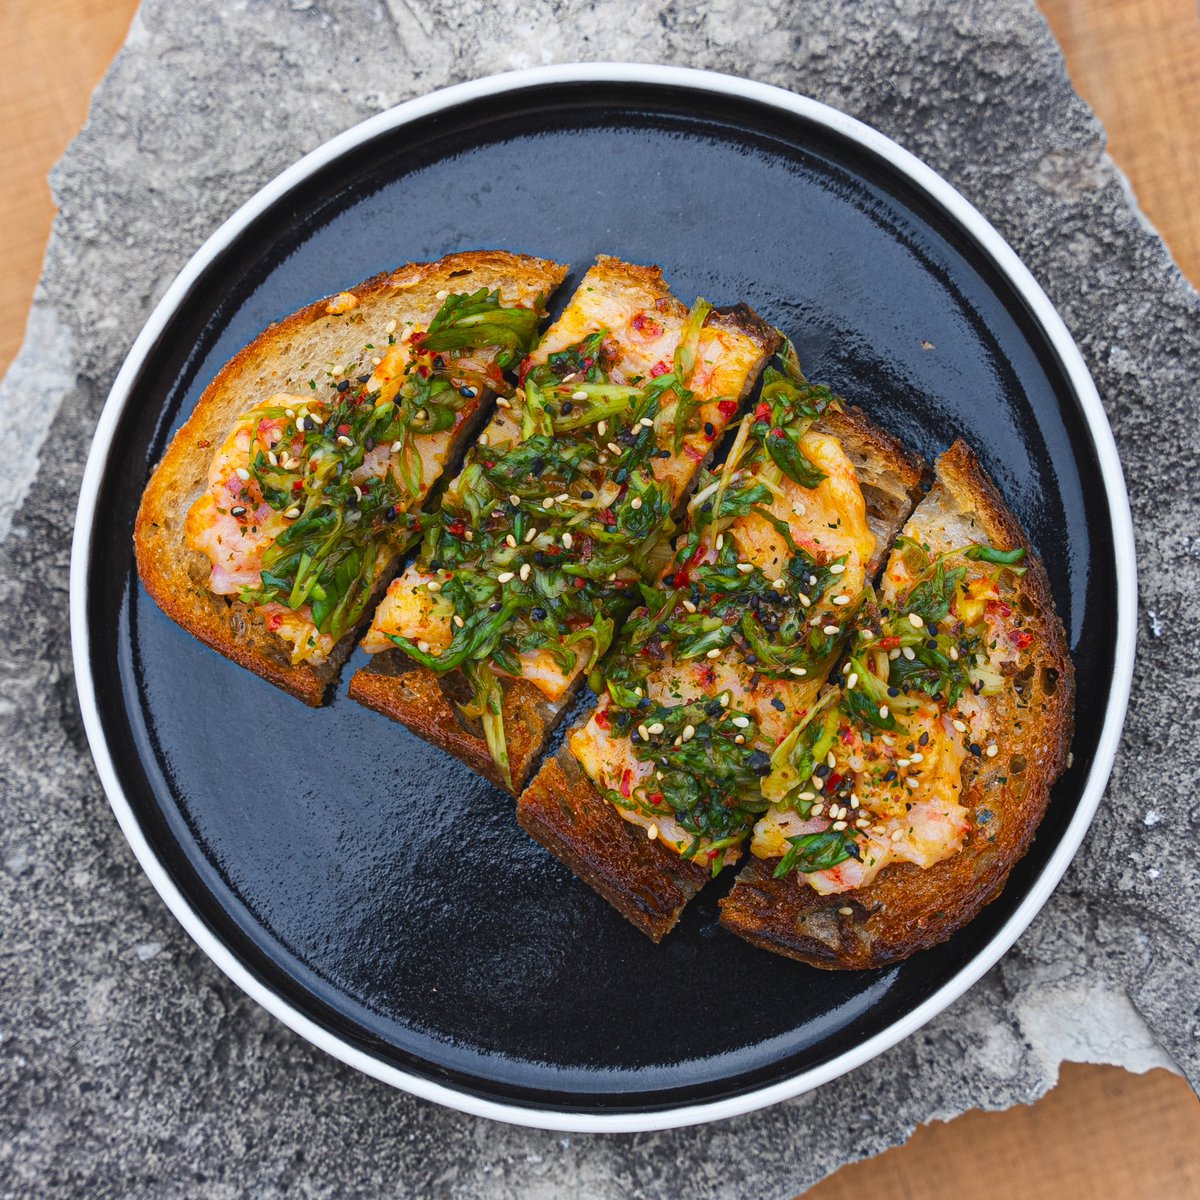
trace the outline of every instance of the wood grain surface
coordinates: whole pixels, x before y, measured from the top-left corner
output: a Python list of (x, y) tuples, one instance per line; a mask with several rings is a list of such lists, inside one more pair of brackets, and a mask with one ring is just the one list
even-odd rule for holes
[[(1200, 1103), (1182, 1080), (1162, 1070), (1136, 1077), (1116, 1068), (1066, 1064), (1058, 1086), (1038, 1104), (993, 1114), (976, 1112), (919, 1129), (907, 1145), (843, 1169), (808, 1194), (811, 1200), (1146, 1200), (1200, 1198)], [(1128, 175), (1142, 209), (1163, 234), (1181, 267), (1193, 282), (1200, 282), (1200, 74), (1200, 21), (1195, 0), (1041, 0), (1043, 10), (1062, 45), (1073, 80), (1108, 128), (1111, 152)], [(0, 370), (7, 366), (19, 343), (54, 211), (45, 175), (86, 119), (88, 99), (123, 40), (136, 7), (134, 0), (4, 0), (0, 5), (0, 114), (0, 343)]]

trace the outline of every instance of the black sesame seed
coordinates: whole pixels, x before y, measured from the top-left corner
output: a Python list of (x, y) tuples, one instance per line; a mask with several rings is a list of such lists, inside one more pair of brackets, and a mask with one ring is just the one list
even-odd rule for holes
[(243, 516), (247, 511), (247, 507), (238, 505), (240, 506), (234, 506), (230, 511), (234, 517), (238, 517)]
[(883, 782), (893, 782), (898, 776), (898, 772), (894, 769), (886, 772), (883, 776)]
[(561, 406), (561, 414), (565, 416), (569, 415), (573, 410), (574, 406), (571, 401), (565, 401)]
[(761, 750), (756, 749), (751, 751), (748, 757), (748, 764), (751, 770), (760, 777), (769, 774), (771, 769), (770, 762), (770, 755)]
[(618, 485), (626, 482), (628, 475), (628, 470), (623, 467), (614, 472), (614, 480)]
[(306, 418), (302, 417), (297, 420), (297, 427), (300, 432), (306, 432), (312, 427), (308, 422)]
[(704, 427), (704, 432), (710, 439), (715, 436), (715, 426), (710, 422), (705, 422)]
[(373, 438), (367, 438), (364, 443), (364, 448), (367, 453), (369, 453), (375, 449), (376, 443)]
[(977, 757), (981, 756), (981, 748), (978, 743), (972, 742), (969, 747), (969, 750), (972, 755)]
[(581, 492), (581, 499), (586, 500), (590, 500), (594, 498), (594, 494), (591, 490), (586, 490)]
[(357, 383), (364, 384), (370, 381), (370, 374), (365, 374), (357, 377)]
[(649, 708), (652, 702), (649, 697), (642, 696), (638, 701), (637, 708), (645, 710), (643, 709)]
[(785, 711), (786, 706), (783, 700), (778, 697), (774, 697), (771, 702), (771, 706), (778, 711)]
[(887, 692), (888, 696), (893, 698), (899, 696), (900, 692), (898, 688), (892, 687), (888, 687)]
[(824, 779), (828, 777), (830, 773), (829, 765), (822, 763), (816, 766), (813, 771), (813, 775), (819, 778)]
[(723, 706), (719, 700), (715, 700), (706, 706), (706, 713), (711, 717), (717, 717), (721, 715), (724, 710)]
[(496, 602), (489, 606), (489, 612), (494, 613), (499, 612), (503, 606), (501, 602)]
[(746, 655), (744, 660), (747, 664), (752, 665), (756, 664), (758, 660), (756, 655), (752, 653)]
[(929, 736), (928, 732), (923, 732), (920, 736), (917, 743), (921, 746), (927, 745), (929, 740)]
[(350, 385), (350, 381), (346, 379), (337, 382), (336, 389), (339, 393), (343, 393), (347, 391)]
[(468, 386), (459, 387), (459, 393), (464, 397), (470, 399), (476, 395), (475, 389)]
[(396, 518), (398, 514), (397, 510), (394, 506), (390, 506), (384, 513), (384, 517), (387, 522), (393, 522)]
[(541, 621), (545, 619), (546, 615), (545, 609), (540, 607), (536, 607), (531, 610), (531, 618), (536, 621)]

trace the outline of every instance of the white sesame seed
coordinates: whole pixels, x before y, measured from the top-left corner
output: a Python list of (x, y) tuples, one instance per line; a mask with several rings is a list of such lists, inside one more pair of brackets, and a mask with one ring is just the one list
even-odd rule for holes
[(809, 585), (815, 587), (818, 581), (816, 575), (810, 575), (808, 578)]
[(372, 365), (376, 367), (380, 366), (382, 362), (381, 358), (377, 356), (372, 358)]
[(889, 715), (889, 706), (885, 704), (880, 706), (879, 711), (882, 718), (886, 719)]
[(570, 532), (563, 532), (561, 539), (563, 546), (567, 549), (571, 549), (573, 545), (573, 539)]
[(737, 734), (734, 739), (735, 743), (740, 745), (745, 743), (745, 736), (742, 734)]
[(363, 493), (361, 487), (356, 484), (353, 488), (354, 494), (355, 492), (356, 501), (361, 502)]
[(807, 669), (798, 666), (789, 667), (789, 673), (793, 675), (793, 676), (802, 677), (807, 675)]
[(436, 299), (443, 300), (447, 298), (449, 294), (446, 289), (441, 289), (436, 292)]
[(559, 502), (563, 502), (564, 503), (570, 500), (570, 494), (567, 492), (563, 492), (556, 495), (555, 499)]
[(655, 722), (648, 726), (648, 732), (653, 735), (661, 734), (664, 730), (664, 725), (660, 722)]
[(554, 499), (552, 496), (547, 496), (542, 501), (542, 507), (547, 510), (553, 507)]
[(920, 786), (919, 781), (916, 777), (911, 775), (905, 778), (905, 784), (915, 791)]
[(706, 658), (714, 659), (720, 656), (720, 649), (714, 647), (706, 652)]
[(578, 390), (572, 393), (571, 398), (573, 400), (585, 400), (588, 398), (588, 394), (586, 390)]
[(353, 446), (353, 440), (346, 435), (339, 435), (337, 439), (338, 443), (348, 447)]
[(859, 631), (859, 638), (864, 641), (868, 641), (873, 640), (875, 635), (873, 630), (868, 629), (863, 629)]
[(390, 335), (394, 333), (397, 327), (397, 323), (396, 320), (389, 320), (384, 328), (385, 334)]
[(647, 830), (647, 835), (649, 840), (656, 840), (659, 832), (657, 825), (652, 823)]
[(519, 507), (520, 503), (520, 497), (515, 494), (510, 494), (508, 498), (510, 504), (515, 507)]
[(290, 419), (295, 417), (295, 411), (288, 407), (285, 411), (285, 415)]
[(284, 514), (285, 517), (294, 520), (300, 516), (300, 509), (296, 507), (290, 507)]
[(457, 614), (454, 614), (453, 621), (456, 627), (463, 628), (465, 624), (465, 622), (463, 618)]
[(836, 635), (841, 631), (838, 625), (827, 625), (823, 627), (823, 633), (827, 636), (832, 636)]
[(515, 577), (513, 572), (509, 571), (498, 573), (497, 578), (497, 583), (504, 584), (510, 581)]
[(345, 366), (342, 364), (338, 364), (332, 367), (332, 376), (340, 376), (345, 374)]
[(899, 648), (893, 648), (888, 653), (888, 657), (890, 661), (896, 661), (901, 656)]
[(894, 829), (890, 836), (891, 841), (897, 842), (903, 838), (904, 834), (903, 829)]
[(403, 447), (402, 441), (397, 441), (393, 442), (390, 448), (390, 452), (393, 454), (399, 453)]
[(532, 569), (530, 563), (523, 563), (519, 571), (519, 576), (522, 582), (528, 581)]
[(272, 449), (267, 455), (269, 463), (273, 466), (279, 466), (277, 455)]
[(985, 752), (987, 757), (991, 758), (996, 756), (998, 752), (998, 746), (994, 743), (988, 745)]
[(645, 428), (654, 428), (654, 421), (646, 417), (642, 417), (639, 422), (640, 425)]
[(732, 718), (732, 724), (739, 728), (747, 728), (750, 723), (749, 719), (743, 716), (739, 716)]
[(250, 472), (246, 469), (240, 467), (236, 469), (236, 473), (239, 479), (243, 481), (248, 481), (250, 478)]
[(682, 744), (682, 736), (677, 736), (672, 743), (675, 748), (679, 748)]
[(858, 809), (860, 806), (860, 799), (856, 793), (852, 793), (851, 798), (850, 805), (852, 809)]
[(798, 593), (798, 599), (802, 606), (806, 608), (810, 607), (812, 603), (811, 599), (805, 593)]
[(525, 535), (523, 539), (524, 543), (527, 544), (531, 543), (538, 535), (538, 530), (535, 528), (530, 528)]
[(915, 653), (912, 647), (904, 646), (902, 649), (902, 653), (906, 660), (911, 661), (915, 660)]
[(890, 736), (886, 734), (880, 734), (880, 740), (889, 747), (894, 746), (894, 739)]
[(841, 831), (847, 829), (847, 822), (843, 820), (838, 820), (833, 822), (832, 827), (833, 831)]
[(682, 731), (682, 737), (684, 742), (690, 741), (694, 736), (696, 731), (694, 726), (687, 724)]
[(913, 763), (920, 763), (924, 761), (924, 755), (920, 752), (913, 752), (910, 756), (910, 761)]
[[(477, 440), (479, 445), (485, 447), (489, 445), (489, 440), (488, 435), (485, 433), (479, 436)], [(420, 412), (416, 415), (423, 420), (424, 418)]]
[(312, 422), (319, 427), (323, 425), (325, 418), (317, 413), (310, 412), (301, 414), (302, 418)]
[(844, 563), (832, 563), (828, 569), (831, 574), (838, 575), (845, 571), (846, 567)]
[(851, 662), (847, 661), (841, 665), (841, 673), (845, 675), (849, 675), (851, 668)]
[(952, 661), (958, 661), (959, 657), (959, 652), (957, 648), (952, 645), (949, 650), (949, 656)]
[(859, 679), (857, 672), (852, 672), (847, 679), (846, 685), (848, 690), (855, 687)]
[(496, 400), (497, 406), (503, 409), (511, 409), (512, 405), (510, 401), (504, 397), (498, 396)]
[(805, 505), (799, 501), (795, 501), (792, 506), (792, 510), (795, 515), (800, 516), (806, 515), (807, 510)]
[(632, 509), (637, 510), (641, 509), (643, 502), (640, 497), (636, 497), (631, 500), (630, 505)]
[(506, 535), (505, 540), (506, 544), (511, 548), (515, 548), (517, 545), (517, 541), (514, 535), (510, 533), (511, 534)]
[(417, 648), (423, 653), (429, 653), (430, 649), (430, 644), (426, 641), (422, 640), (417, 642)]
[(921, 616), (915, 612), (909, 614), (910, 624), (915, 628), (921, 628), (924, 626), (924, 622)]
[(684, 609), (690, 614), (694, 614), (697, 610), (697, 606), (691, 601), (686, 599), (682, 601)]
[(836, 767), (836, 758), (834, 753), (831, 749), (826, 756), (826, 764), (832, 769)]
[(832, 597), (832, 603), (837, 606), (841, 606), (848, 605), (851, 600), (851, 596), (844, 594), (840, 594)]
[(866, 829), (870, 824), (869, 818), (865, 817), (858, 817), (855, 822), (855, 827), (861, 829)]
[(645, 741), (649, 740), (650, 735), (646, 725), (641, 723), (637, 728), (638, 735)]
[(782, 591), (786, 589), (787, 585), (786, 581), (782, 577), (771, 580), (771, 585), (775, 590)]
[(606, 435), (607, 431), (607, 423), (604, 419), (597, 422), (597, 434), (602, 437)]
[(839, 915), (848, 916), (852, 915), (853, 911), (852, 907), (848, 906), (843, 906), (838, 909)]
[(821, 791), (824, 786), (824, 780), (818, 776), (813, 776), (810, 780), (810, 786), (817, 791)]
[(814, 817), (819, 817), (824, 811), (824, 803), (819, 803), (814, 805), (813, 805), (810, 811), (810, 815)]
[(719, 551), (723, 548), (724, 542), (724, 538), (723, 534), (718, 534), (715, 540), (714, 546), (717, 551)]
[(722, 693), (718, 696), (718, 700), (722, 707), (728, 707), (730, 703), (730, 695), (727, 691)]
[(426, 586), (428, 591), (434, 593), (438, 592), (441, 588), (441, 583), (436, 580), (431, 580)]
[(911, 766), (911, 760), (907, 758), (900, 758), (896, 760), (896, 765), (902, 769)]
[(736, 564), (739, 572), (746, 574), (751, 573), (754, 569), (753, 564), (746, 562), (740, 562)]
[(954, 719), (952, 723), (955, 730), (961, 733), (965, 733), (968, 727), (967, 727), (966, 723), (959, 719)]

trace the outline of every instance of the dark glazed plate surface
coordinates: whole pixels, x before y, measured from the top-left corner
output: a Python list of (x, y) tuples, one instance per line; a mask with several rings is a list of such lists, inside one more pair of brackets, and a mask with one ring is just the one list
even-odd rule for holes
[[(826, 1063), (904, 1018), (978, 954), (1028, 893), (1074, 813), (1097, 746), (1115, 669), (1114, 539), (1097, 455), (1078, 401), (1047, 338), (1007, 279), (950, 216), (874, 152), (798, 116), (711, 92), (627, 83), (558, 83), (473, 101), (379, 135), (319, 170), (241, 232), (192, 286), (135, 379), (98, 493), (86, 615), (101, 724), (121, 785), (153, 853), (208, 928), (265, 985), (344, 1042), (411, 1073), (496, 1102), (563, 1111), (628, 1113), (706, 1103), (759, 1089)], [(504, 247), (572, 262), (574, 282), (598, 251), (661, 265), (680, 297), (747, 302), (794, 337), (809, 376), (838, 390), (931, 459), (960, 435), (976, 448), (1045, 559), (1079, 673), (1075, 766), (1059, 784), (1038, 839), (997, 902), (947, 944), (880, 973), (825, 973), (752, 949), (716, 925), (719, 884), (705, 893), (662, 947), (652, 945), (517, 828), (511, 800), (395, 725), (346, 700), (345, 679), (330, 707), (313, 712), (194, 642), (149, 602), (133, 571), (130, 532), (150, 467), (220, 365), (271, 320), (386, 268), (471, 247)]]

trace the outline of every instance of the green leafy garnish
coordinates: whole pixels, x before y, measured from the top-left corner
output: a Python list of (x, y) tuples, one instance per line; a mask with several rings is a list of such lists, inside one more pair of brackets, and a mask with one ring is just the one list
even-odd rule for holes
[(823, 831), (789, 838), (790, 848), (780, 860), (773, 873), (775, 878), (783, 878), (794, 870), (803, 873), (819, 872), (835, 866), (851, 857), (857, 857), (854, 837), (846, 832)]

